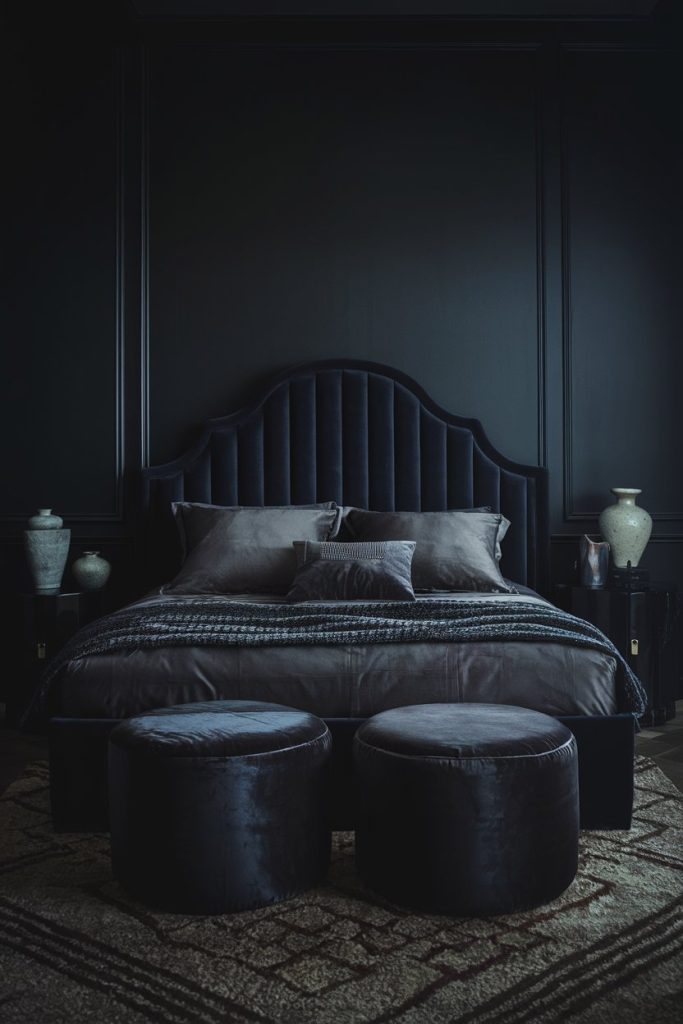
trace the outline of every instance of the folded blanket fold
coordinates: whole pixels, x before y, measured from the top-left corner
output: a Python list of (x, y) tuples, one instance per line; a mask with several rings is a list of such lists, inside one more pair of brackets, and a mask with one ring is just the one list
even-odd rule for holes
[(52, 683), (68, 662), (85, 657), (143, 649), (182, 646), (268, 646), (366, 644), (420, 642), (532, 641), (566, 644), (598, 651), (615, 658), (618, 708), (638, 716), (645, 712), (646, 696), (643, 687), (615, 646), (597, 627), (549, 605), (510, 600), (395, 602), (286, 605), (199, 598), (178, 603), (172, 600), (141, 606), (130, 606), (89, 625), (76, 634), (47, 667), (23, 722), (25, 729), (45, 720)]

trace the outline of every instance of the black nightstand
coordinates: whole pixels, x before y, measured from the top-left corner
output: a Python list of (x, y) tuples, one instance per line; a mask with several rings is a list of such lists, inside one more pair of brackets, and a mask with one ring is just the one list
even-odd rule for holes
[(60, 593), (51, 594), (21, 594), (21, 657), (7, 704), (7, 724), (15, 724), (28, 704), (43, 671), (48, 662), (82, 626), (106, 613), (106, 596), (101, 592), (84, 593), (80, 592)]
[(604, 632), (626, 659), (643, 684), (648, 694), (648, 710), (641, 720), (645, 724), (659, 725), (674, 717), (679, 684), (680, 658), (680, 632), (681, 618), (679, 593), (674, 585), (654, 583), (650, 589), (631, 592), (613, 589), (593, 589), (570, 585), (558, 585), (553, 588), (553, 600), (561, 609), (591, 622)]

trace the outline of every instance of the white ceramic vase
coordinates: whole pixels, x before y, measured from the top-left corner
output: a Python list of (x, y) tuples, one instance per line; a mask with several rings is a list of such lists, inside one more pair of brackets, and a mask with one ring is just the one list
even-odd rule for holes
[(610, 490), (616, 496), (617, 501), (603, 510), (599, 518), (600, 532), (610, 546), (614, 566), (618, 568), (626, 568), (629, 561), (632, 568), (637, 567), (650, 537), (652, 529), (652, 520), (647, 511), (636, 505), (636, 497), (641, 493), (640, 489), (615, 487)]

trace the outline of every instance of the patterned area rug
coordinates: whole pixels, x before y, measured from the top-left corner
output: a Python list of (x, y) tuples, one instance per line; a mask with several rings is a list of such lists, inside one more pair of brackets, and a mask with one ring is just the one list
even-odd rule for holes
[(559, 900), (534, 912), (491, 919), (458, 919), (409, 913), (381, 902), (360, 886), (353, 872), (353, 833), (337, 833), (329, 882), (296, 899), (241, 915), (198, 918), (153, 913), (128, 898), (110, 876), (107, 835), (53, 835), (48, 817), (47, 767), (38, 763), (6, 792), (0, 807), (0, 1021), (10, 1024), (96, 1023), (100, 1024), (276, 1022), (303, 1024), (515, 1024), (569, 1020), (582, 1024), (677, 1024), (683, 1017), (683, 807), (680, 794), (649, 759), (637, 761), (637, 810), (632, 831), (583, 833), (579, 877)]

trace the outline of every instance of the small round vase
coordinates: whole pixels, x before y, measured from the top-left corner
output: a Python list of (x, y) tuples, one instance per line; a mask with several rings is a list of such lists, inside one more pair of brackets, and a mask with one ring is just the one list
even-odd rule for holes
[(42, 530), (61, 529), (63, 526), (63, 521), (61, 517), (53, 514), (51, 509), (38, 509), (36, 514), (28, 520), (28, 529), (33, 530)]
[(642, 492), (638, 488), (611, 488), (611, 492), (616, 496), (617, 501), (603, 510), (599, 518), (600, 531), (610, 546), (614, 566), (618, 568), (626, 568), (629, 561), (633, 569), (637, 566), (650, 537), (652, 529), (652, 520), (649, 514), (636, 504), (636, 497)]
[(110, 575), (111, 569), (109, 562), (96, 551), (87, 551), (74, 562), (71, 568), (74, 578), (81, 589), (85, 591), (93, 591), (101, 589), (106, 583)]

